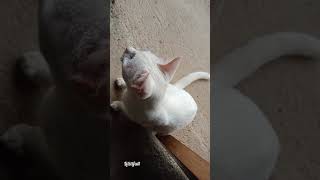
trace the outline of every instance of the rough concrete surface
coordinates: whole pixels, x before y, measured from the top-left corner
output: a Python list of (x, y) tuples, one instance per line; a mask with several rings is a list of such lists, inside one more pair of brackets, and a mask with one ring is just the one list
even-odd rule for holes
[[(320, 135), (320, 123), (319, 119), (320, 115), (320, 84), (319, 80), (320, 72), (320, 61), (317, 60), (313, 61), (306, 58), (290, 57), (286, 57), (270, 63), (261, 68), (249, 78), (240, 83), (239, 87), (242, 93), (250, 97), (260, 108), (266, 115), (271, 122), (279, 137), (281, 146), (281, 151), (280, 156), (272, 180), (285, 180), (320, 179), (320, 145), (319, 141)], [(219, 19), (215, 24), (212, 35), (214, 40), (212, 43), (213, 49), (213, 62), (234, 48), (238, 47), (250, 39), (254, 38), (267, 33), (282, 31), (293, 31), (309, 33), (320, 38), (319, 10), (320, 6), (320, 2), (315, 0), (271, 0), (267, 1), (261, 0), (241, 0), (239, 1), (225, 1)]]
[[(157, 55), (163, 58), (173, 58), (176, 56), (182, 56), (183, 60), (173, 80), (176, 81), (188, 73), (196, 71), (203, 71), (210, 72), (210, 11), (209, 0), (200, 0), (196, 1), (190, 0), (178, 0), (174, 1), (168, 0), (164, 1), (154, 0), (138, 0), (134, 1), (118, 0), (113, 0), (111, 7), (111, 33), (110, 52), (111, 56), (110, 67), (111, 80), (110, 81), (111, 92), (114, 92), (113, 83), (116, 77), (121, 77), (121, 70), (120, 57), (127, 46), (132, 46), (138, 48), (148, 48)], [(174, 132), (174, 136), (193, 150), (205, 159), (209, 161), (210, 141), (210, 114), (209, 109), (210, 103), (209, 82), (205, 81), (198, 81), (187, 87), (187, 91), (194, 97), (199, 109), (196, 117), (190, 125), (180, 131)]]

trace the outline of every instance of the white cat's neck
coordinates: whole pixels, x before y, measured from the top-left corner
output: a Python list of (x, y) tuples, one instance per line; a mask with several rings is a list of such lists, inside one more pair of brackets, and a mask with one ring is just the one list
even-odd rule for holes
[(156, 94), (153, 93), (150, 97), (146, 99), (142, 99), (136, 96), (134, 92), (128, 89), (127, 93), (127, 97), (130, 102), (132, 103), (130, 104), (138, 107), (138, 106), (145, 110), (150, 109), (148, 110), (155, 109), (162, 103), (162, 102), (164, 98), (166, 90), (164, 88), (164, 92), (160, 93), (159, 94), (159, 90)]

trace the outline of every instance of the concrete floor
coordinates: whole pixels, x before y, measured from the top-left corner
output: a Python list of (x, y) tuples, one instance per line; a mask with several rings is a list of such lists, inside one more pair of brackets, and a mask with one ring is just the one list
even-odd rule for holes
[[(272, 178), (274, 180), (290, 180), (313, 179), (320, 179), (320, 145), (319, 141), (320, 135), (320, 123), (319, 119), (320, 115), (320, 84), (318, 78), (320, 75), (320, 61), (312, 61), (305, 58), (288, 58), (288, 57), (265, 65), (249, 78), (241, 83), (239, 87), (242, 92), (253, 100), (268, 117), (279, 136), (281, 145), (281, 149), (280, 158)], [(309, 33), (314, 35), (320, 38), (320, 26), (319, 22), (320, 10), (320, 2), (316, 0), (271, 0), (267, 1), (261, 0), (240, 0), (238, 1), (225, 1), (219, 19), (215, 19), (213, 34), (214, 41), (212, 43), (214, 53), (212, 56), (213, 62), (234, 48), (239, 47), (248, 40), (270, 32), (287, 31), (293, 31)]]
[[(188, 73), (196, 71), (203, 71), (210, 72), (210, 11), (209, 0), (200, 0), (196, 1), (190, 0), (167, 1), (149, 0), (140, 0), (134, 1), (116, 0), (112, 2), (111, 11), (111, 59), (110, 63), (111, 85), (111, 92), (114, 92), (113, 85), (114, 79), (121, 76), (120, 58), (125, 48), (130, 45), (137, 48), (148, 48), (157, 55), (163, 58), (173, 58), (177, 56), (182, 56), (183, 60), (173, 80), (176, 81)], [(210, 152), (210, 113), (209, 109), (210, 105), (210, 84), (206, 81), (198, 81), (187, 87), (187, 91), (194, 97), (198, 105), (198, 112), (194, 121), (187, 127), (174, 133), (173, 135), (205, 159), (209, 161)]]

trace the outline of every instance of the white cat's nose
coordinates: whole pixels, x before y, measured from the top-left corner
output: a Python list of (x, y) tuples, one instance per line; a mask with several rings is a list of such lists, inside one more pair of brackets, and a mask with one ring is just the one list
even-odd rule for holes
[(130, 59), (134, 59), (132, 58), (134, 57), (136, 53), (136, 49), (133, 48), (133, 47), (130, 47), (126, 48), (124, 55), (126, 57)]

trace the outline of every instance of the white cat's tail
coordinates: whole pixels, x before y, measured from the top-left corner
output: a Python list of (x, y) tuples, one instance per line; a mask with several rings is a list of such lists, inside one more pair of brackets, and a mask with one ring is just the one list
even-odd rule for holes
[(173, 84), (177, 87), (182, 89), (184, 88), (193, 82), (200, 79), (209, 80), (210, 78), (210, 74), (205, 72), (195, 72), (191, 73), (179, 80), (175, 83)]
[(300, 33), (288, 32), (281, 32), (268, 35), (264, 36), (248, 42), (248, 44), (240, 48), (236, 49), (222, 58), (218, 63), (214, 65), (214, 69), (213, 70), (214, 76), (213, 76), (215, 83), (221, 84), (221, 83), (225, 86), (234, 86), (252, 73), (256, 71), (259, 67), (268, 62), (276, 59), (282, 56), (293, 55), (301, 55), (313, 58), (320, 59), (320, 40), (308, 35)]

